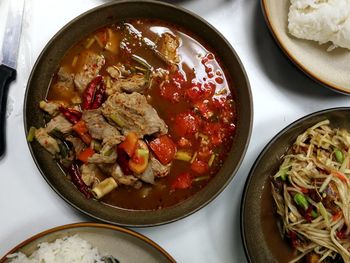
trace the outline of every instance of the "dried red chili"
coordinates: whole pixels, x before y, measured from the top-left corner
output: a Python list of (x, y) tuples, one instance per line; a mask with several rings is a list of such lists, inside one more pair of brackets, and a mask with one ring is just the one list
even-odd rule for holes
[(73, 183), (84, 196), (89, 199), (90, 197), (91, 199), (91, 193), (87, 186), (83, 181), (81, 178), (81, 175), (79, 167), (77, 163), (75, 162), (73, 162), (68, 168), (68, 172)]
[(101, 82), (98, 89), (96, 90), (92, 105), (91, 105), (90, 109), (96, 109), (100, 107), (105, 100), (106, 98), (106, 90), (104, 85), (103, 82)]
[(82, 95), (82, 109), (85, 110), (91, 109), (91, 108), (93, 104), (95, 93), (99, 85), (101, 84), (102, 80), (102, 76), (98, 75), (100, 76), (95, 77), (87, 86)]
[(67, 108), (61, 107), (59, 109), (62, 114), (64, 115), (67, 120), (73, 124), (75, 124), (81, 119), (82, 113), (79, 111), (71, 108)]

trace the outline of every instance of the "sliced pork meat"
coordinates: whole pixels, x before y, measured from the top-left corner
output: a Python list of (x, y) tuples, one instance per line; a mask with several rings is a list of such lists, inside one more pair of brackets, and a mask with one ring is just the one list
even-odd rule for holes
[(144, 182), (151, 184), (154, 184), (154, 181), (155, 177), (154, 172), (151, 166), (152, 165), (148, 165), (146, 169), (142, 174), (138, 175), (138, 179), (139, 178)]
[(41, 109), (47, 113), (52, 116), (55, 116), (59, 114), (60, 113), (59, 109), (63, 104), (64, 103), (53, 101), (47, 101), (49, 102), (44, 101), (40, 101), (39, 105), (40, 109)]
[(92, 155), (92, 156), (88, 158), (88, 163), (101, 164), (108, 164), (115, 163), (117, 159), (117, 155), (115, 151), (110, 151), (112, 152), (108, 155), (105, 155), (100, 153), (96, 153)]
[(180, 59), (177, 50), (180, 45), (179, 38), (169, 33), (163, 33), (159, 39), (158, 38), (157, 44), (158, 50), (166, 60), (172, 64), (180, 63)]
[(81, 68), (77, 73), (74, 78), (74, 82), (77, 89), (81, 94), (85, 89), (88, 84), (89, 83), (97, 76), (102, 67), (105, 63), (105, 58), (101, 55), (99, 55), (91, 51), (86, 51), (80, 55), (80, 60)]
[(110, 96), (107, 100), (102, 106), (102, 112), (105, 117), (115, 122), (124, 135), (128, 134), (131, 130), (132, 131), (136, 132), (141, 139), (145, 135), (150, 135), (155, 133), (166, 134), (168, 130), (167, 126), (164, 122), (158, 115), (156, 111), (152, 106), (148, 104), (145, 96), (135, 92), (130, 94), (122, 93), (118, 93)]
[(66, 84), (71, 86), (73, 85), (74, 75), (74, 74), (69, 71), (66, 67), (60, 67), (57, 73), (58, 81), (68, 83)]
[(97, 175), (99, 172), (99, 171), (98, 167), (94, 164), (84, 164), (80, 167), (81, 173), (81, 177), (84, 183), (88, 186), (92, 186), (92, 187), (98, 184), (100, 181), (97, 176)]
[(164, 165), (157, 159), (152, 155), (151, 154), (150, 162), (153, 173), (155, 177), (163, 177), (167, 176), (170, 172), (171, 167), (171, 163)]
[(123, 176), (118, 178), (117, 182), (120, 184), (126, 185), (129, 186), (136, 186), (134, 185), (138, 182), (138, 178), (134, 177), (136, 176), (130, 175), (125, 175)]
[(80, 103), (81, 101), (80, 97), (75, 88), (74, 83), (74, 75), (71, 71), (71, 70), (65, 67), (60, 67), (59, 71), (57, 73), (57, 80), (53, 85), (51, 88), (52, 92), (57, 95), (55, 99), (58, 100), (75, 103)]
[(63, 133), (64, 134), (68, 133), (72, 131), (72, 125), (64, 116), (60, 114), (53, 118), (47, 123), (46, 130), (49, 133), (54, 130), (57, 130)]
[(112, 80), (111, 83), (110, 87), (106, 89), (106, 93), (109, 95), (123, 91), (130, 93), (133, 92), (142, 92), (147, 86), (148, 81), (146, 79), (144, 74), (134, 74), (126, 78), (121, 78), (116, 80)]
[(98, 165), (101, 170), (106, 174), (113, 177), (117, 182), (119, 184), (121, 184), (129, 186), (134, 186), (135, 184), (138, 180), (139, 179), (132, 175), (125, 175), (121, 169), (121, 167), (116, 163), (117, 164), (102, 165)]
[(60, 149), (57, 141), (52, 137), (48, 134), (45, 128), (40, 128), (35, 131), (35, 138), (39, 143), (42, 146), (49, 152), (54, 155), (60, 152)]
[(114, 66), (111, 66), (106, 69), (106, 70), (112, 78), (117, 79), (122, 78), (123, 76), (121, 71), (118, 67)]
[(117, 129), (107, 122), (101, 113), (101, 112), (100, 108), (95, 110), (88, 110), (83, 112), (82, 118), (85, 122), (90, 134), (94, 139), (103, 140), (103, 144), (107, 143), (111, 146), (119, 144), (124, 138), (119, 132)]

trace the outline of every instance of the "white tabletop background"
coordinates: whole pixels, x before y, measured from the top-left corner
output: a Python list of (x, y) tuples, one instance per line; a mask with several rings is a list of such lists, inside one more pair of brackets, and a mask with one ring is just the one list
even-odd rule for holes
[[(211, 203), (191, 216), (176, 222), (162, 226), (133, 229), (152, 239), (166, 250), (179, 262), (246, 262), (240, 234), (240, 205), (244, 184), (252, 164), (268, 141), (283, 128), (300, 117), (318, 110), (341, 106), (350, 106), (350, 97), (336, 93), (323, 87), (311, 80), (298, 70), (282, 53), (270, 35), (264, 21), (259, 2), (255, 0), (189, 0), (179, 2), (182, 6), (200, 15), (217, 28), (230, 42), (240, 57), (249, 77), (254, 101), (254, 125), (249, 147), (240, 169), (226, 189)], [(49, 40), (59, 29), (76, 16), (91, 8), (106, 2), (101, 0), (26, 0), (23, 29), (20, 46), (17, 80), (10, 85), (7, 113), (7, 154), (0, 162), (0, 257), (20, 242), (41, 231), (64, 224), (94, 220), (83, 215), (66, 203), (50, 188), (39, 172), (32, 159), (26, 142), (23, 125), (23, 103), (26, 84), (33, 65), (39, 54)], [(8, 5), (10, 0), (0, 0), (0, 43), (2, 42)]]

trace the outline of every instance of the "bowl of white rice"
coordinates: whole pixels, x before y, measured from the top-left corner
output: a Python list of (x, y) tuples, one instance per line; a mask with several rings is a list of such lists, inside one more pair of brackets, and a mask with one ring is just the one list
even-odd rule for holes
[(105, 224), (91, 223), (76, 223), (57, 227), (38, 234), (26, 240), (14, 248), (0, 259), (0, 263), (106, 263), (141, 262), (145, 263), (162, 262), (167, 263), (175, 261), (167, 252), (154, 242), (146, 237), (134, 231), (120, 227)]

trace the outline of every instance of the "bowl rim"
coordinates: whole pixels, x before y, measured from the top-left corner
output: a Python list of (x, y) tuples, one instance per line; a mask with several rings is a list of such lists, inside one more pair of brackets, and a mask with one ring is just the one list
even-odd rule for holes
[(176, 262), (174, 258), (165, 250), (158, 244), (149, 238), (137, 232), (130, 229), (125, 228), (118, 226), (101, 223), (83, 222), (79, 222), (77, 223), (67, 224), (51, 228), (38, 233), (26, 239), (14, 247), (10, 250), (0, 259), (0, 263), (2, 263), (6, 261), (8, 255), (18, 252), (18, 250), (36, 240), (47, 235), (64, 230), (78, 228), (99, 228), (124, 233), (136, 238), (150, 245), (167, 258), (171, 262)]
[(278, 32), (271, 21), (271, 17), (266, 3), (270, 0), (260, 0), (262, 12), (264, 16), (266, 24), (269, 29), (269, 30), (275, 41), (280, 48), (288, 59), (307, 76), (311, 79), (325, 87), (329, 89), (345, 95), (350, 95), (350, 90), (338, 85), (330, 83), (330, 82), (320, 76), (319, 76), (315, 74), (303, 65), (288, 49), (284, 44), (284, 43), (281, 39)]
[(248, 243), (246, 237), (245, 232), (246, 225), (244, 221), (244, 215), (248, 207), (246, 207), (246, 201), (248, 194), (248, 189), (253, 178), (254, 173), (256, 169), (262, 158), (271, 146), (282, 136), (289, 130), (295, 126), (301, 123), (310, 118), (314, 117), (328, 113), (338, 111), (350, 111), (350, 107), (344, 106), (339, 107), (334, 107), (320, 110), (310, 113), (299, 118), (294, 121), (286, 126), (270, 139), (268, 143), (263, 148), (254, 162), (249, 172), (244, 185), (243, 192), (241, 200), (240, 209), (240, 233), (246, 258), (250, 262), (254, 262), (254, 261), (249, 253)]
[[(28, 124), (26, 115), (27, 109), (27, 101), (29, 93), (29, 88), (32, 81), (33, 81), (35, 70), (40, 63), (42, 58), (46, 52), (59, 36), (83, 17), (102, 9), (110, 6), (127, 4), (132, 3), (149, 4), (161, 6), (178, 11), (194, 18), (211, 30), (222, 40), (230, 51), (237, 62), (242, 73), (242, 78), (244, 81), (249, 104), (248, 110), (249, 119), (245, 122), (249, 122), (246, 134), (246, 139), (236, 166), (230, 172), (231, 174), (225, 183), (220, 184), (219, 190), (204, 201), (200, 205), (189, 211), (179, 216), (179, 215), (164, 219), (155, 223), (122, 223), (107, 219), (81, 208), (76, 204), (67, 198), (57, 189), (55, 187), (45, 175), (44, 171), (42, 170), (38, 161), (34, 156), (34, 151), (30, 142), (26, 141), (33, 159), (41, 175), (53, 190), (66, 202), (71, 206), (84, 214), (103, 222), (121, 226), (132, 227), (150, 227), (167, 224), (184, 218), (196, 212), (204, 207), (214, 200), (227, 186), (231, 182), (241, 165), (249, 145), (253, 126), (253, 100), (251, 88), (248, 76), (241, 60), (232, 46), (228, 41), (216, 28), (203, 18), (196, 14), (182, 7), (154, 0), (122, 0), (99, 5), (82, 13), (68, 22), (54, 34), (46, 44), (39, 55), (31, 71), (27, 84), (24, 99), (23, 116), (25, 136), (29, 134), (26, 128)], [(169, 207), (160, 210), (170, 209), (191, 199), (191, 197), (181, 202)], [(132, 212), (153, 212), (153, 210), (129, 210)]]

